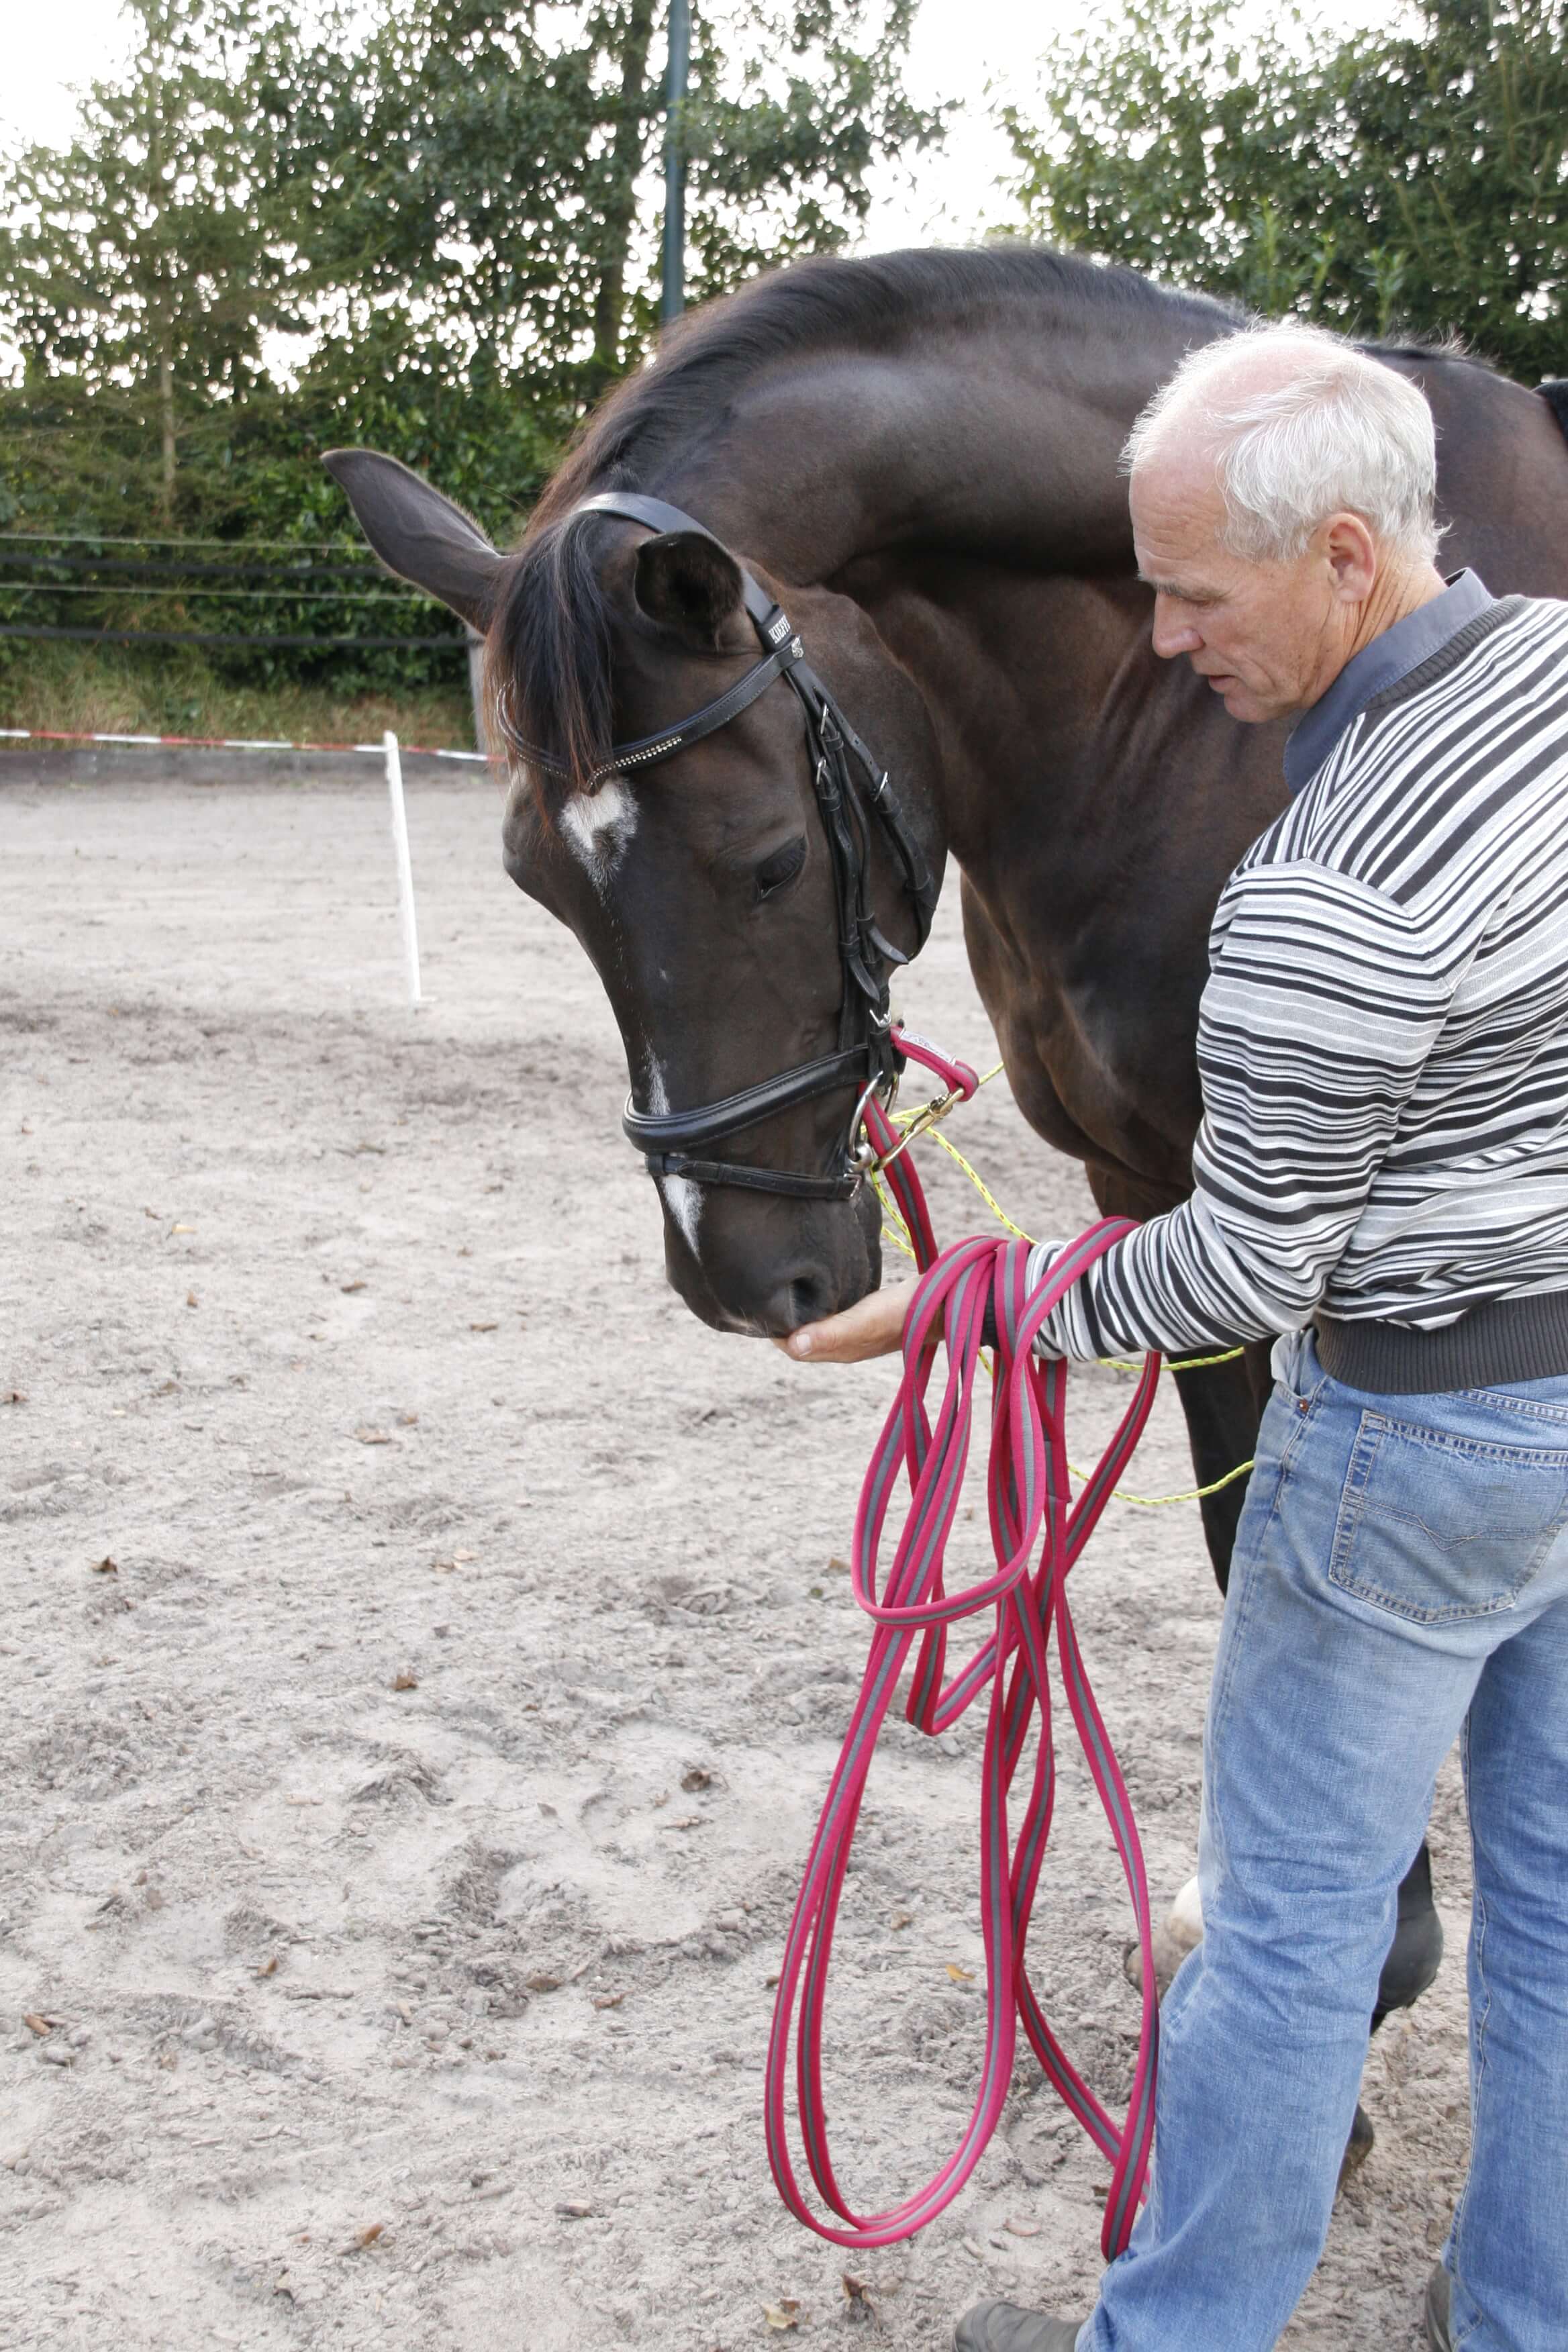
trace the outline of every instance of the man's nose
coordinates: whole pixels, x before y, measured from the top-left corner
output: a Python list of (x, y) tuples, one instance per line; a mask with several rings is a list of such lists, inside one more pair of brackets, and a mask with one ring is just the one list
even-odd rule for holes
[(1160, 657), (1168, 659), (1195, 653), (1203, 644), (1202, 634), (1170, 599), (1156, 595), (1152, 635), (1153, 649)]

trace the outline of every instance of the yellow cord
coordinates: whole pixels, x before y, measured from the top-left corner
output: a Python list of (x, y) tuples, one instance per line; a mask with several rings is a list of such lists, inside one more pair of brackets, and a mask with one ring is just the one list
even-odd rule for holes
[[(1255, 1457), (1240, 1465), (1212, 1484), (1159, 1497), (1144, 1497), (1117, 1487), (1110, 1491), (1116, 1499), (1143, 1507), (1158, 1507), (1205, 1497), (1221, 1490), (1249, 1473), (1255, 1465)], [(1073, 1475), (1082, 1481), (1093, 1475), (1069, 1462), (1068, 1467)]]
[[(999, 1223), (1015, 1236), (1027, 1242), (1032, 1238), (1005, 1213), (971, 1163), (942, 1132), (937, 1118), (947, 1116), (945, 1110), (933, 1117), (928, 1104), (916, 1110), (894, 1114), (891, 1124), (902, 1129), (918, 1121), (967, 1177)], [(1160, 1497), (1141, 1496), (1116, 1486), (1111, 1492), (1114, 1498), (1142, 1507), (1153, 1508), (1205, 1498), (1248, 1475), (1255, 1464), (1251, 1458), (1211, 1484)], [(909, 1230), (879, 1171), (873, 1171), (873, 1181), (885, 1215), (881, 1236), (912, 1262), (918, 1262)], [(1206, 1368), (1238, 1360), (1246, 1351), (1237, 1346), (1212, 1355), (1166, 1360), (1170, 1371)], [(1142, 1371), (1142, 1366), (1121, 1359), (1098, 1359), (1104, 1367), (1132, 1372)], [(1001, 1074), (1005, 1066), (1000, 1061), (979, 1078), (983, 1087)], [(1068, 1469), (1080, 1482), (1091, 1475), (1069, 1462)]]

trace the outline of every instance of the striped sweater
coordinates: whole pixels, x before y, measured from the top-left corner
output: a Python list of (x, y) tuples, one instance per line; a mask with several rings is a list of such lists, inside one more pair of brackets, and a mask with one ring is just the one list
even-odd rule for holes
[[(1322, 1315), (1433, 1328), (1483, 1303), (1568, 1288), (1568, 604), (1490, 596), (1464, 576), (1415, 620), (1451, 608), (1435, 652), (1359, 701), (1348, 674), (1412, 625), (1402, 622), (1347, 667), (1338, 727), (1304, 720), (1290, 750), (1318, 724), (1321, 763), (1226, 884), (1215, 918), (1197, 1045), (1205, 1112), (1194, 1152), (1194, 1196), (1125, 1238), (1055, 1309), (1040, 1338), (1045, 1350), (1078, 1358), (1273, 1336)], [(1037, 1281), (1051, 1253), (1040, 1249), (1030, 1265)]]

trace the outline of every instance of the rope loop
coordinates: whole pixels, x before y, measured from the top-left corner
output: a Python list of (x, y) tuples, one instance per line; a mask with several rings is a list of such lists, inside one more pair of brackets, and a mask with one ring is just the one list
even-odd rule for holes
[[(769, 2159), (783, 2201), (813, 2231), (845, 2248), (887, 2245), (920, 2231), (959, 2194), (994, 2130), (1009, 2090), (1019, 2022), (1046, 2075), (1112, 2166), (1100, 2240), (1108, 2260), (1125, 2247), (1144, 2187), (1152, 2148), (1158, 2032), (1151, 1919), (1142, 1855), (1124, 1783), (1085, 1670), (1066, 1593), (1067, 1580), (1145, 1426), (1161, 1366), (1151, 1355), (1105, 1454), (1075, 1501), (1070, 1491), (1065, 1439), (1066, 1366), (1036, 1358), (1033, 1342), (1047, 1313), (1071, 1285), (1131, 1227), (1126, 1220), (1102, 1220), (1062, 1251), (1043, 1286), (1026, 1301), (1026, 1242), (972, 1237), (938, 1256), (920, 1180), (907, 1157), (881, 1162), (924, 1272), (905, 1319), (903, 1374), (862, 1486), (851, 1553), (854, 1594), (874, 1626), (862, 1685), (820, 1815), (783, 1955), (768, 2058), (765, 2103)], [(981, 1910), (986, 1969), (986, 2043), (981, 2078), (959, 2146), (925, 2186), (883, 2211), (861, 2213), (839, 2184), (829, 2151), (820, 2071), (825, 1998), (843, 1886), (875, 1746), (910, 1654), (905, 1719), (934, 1737), (988, 1693), (981, 1783)], [(1077, 2072), (1047, 2022), (1026, 1967), (1029, 1922), (1051, 1821), (1056, 1780), (1047, 1658), (1054, 1639), (1064, 1693), (1122, 1864), (1142, 1953), (1143, 2018), (1128, 2113), (1119, 2125)], [(953, 1593), (945, 1590), (944, 1559), (964, 1481), (988, 1302), (997, 1335), (986, 1492), (995, 1572)], [(984, 1621), (980, 1646), (947, 1678), (947, 1631), (969, 1616)], [(809, 2179), (828, 2218), (809, 2202), (791, 2152), (786, 2116), (795, 2108)], [(880, 1557), (900, 1475), (911, 1497), (884, 1575)], [(874, 1101), (867, 1123), (880, 1154), (897, 1133)], [(947, 1370), (933, 1416), (928, 1403), (941, 1349)], [(1019, 1778), (1037, 1713), (1034, 1760)], [(1016, 1830), (1008, 1806), (1019, 1782)]]

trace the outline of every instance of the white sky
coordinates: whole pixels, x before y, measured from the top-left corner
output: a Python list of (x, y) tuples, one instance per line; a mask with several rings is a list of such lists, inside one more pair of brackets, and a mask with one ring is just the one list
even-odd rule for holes
[[(881, 175), (865, 243), (869, 249), (968, 236), (1004, 213), (1005, 201), (995, 184), (1011, 162), (1005, 141), (988, 115), (997, 97), (1028, 94), (1037, 58), (1057, 34), (1086, 26), (1106, 10), (1094, 0), (921, 0), (910, 58), (909, 86), (917, 100), (960, 100), (963, 108), (949, 131), (945, 152), (919, 160), (914, 188), (891, 174)], [(117, 0), (51, 0), (51, 5), (12, 10), (0, 93), (0, 127), (30, 141), (64, 143), (73, 121), (69, 87), (102, 77), (126, 48)], [(1320, 0), (1312, 14), (1320, 24), (1347, 30), (1390, 17), (1388, 0)], [(1270, 0), (1248, 0), (1247, 14), (1261, 24), (1282, 13)]]

